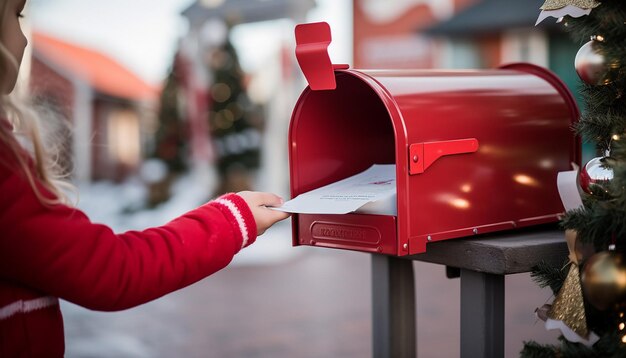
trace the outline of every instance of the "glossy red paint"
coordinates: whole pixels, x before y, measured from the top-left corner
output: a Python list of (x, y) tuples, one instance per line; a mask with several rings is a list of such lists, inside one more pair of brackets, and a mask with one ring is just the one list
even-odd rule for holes
[[(374, 164), (396, 164), (397, 192), (397, 216), (356, 214), (344, 215), (293, 215), (293, 245), (312, 245), (388, 254), (399, 256), (424, 252), (430, 242), (557, 221), (563, 211), (556, 185), (557, 172), (571, 169), (571, 162), (580, 163), (580, 142), (570, 128), (578, 119), (579, 113), (571, 94), (559, 79), (548, 70), (529, 64), (517, 64), (494, 70), (437, 71), (427, 70), (357, 70), (323, 65), (302, 67), (307, 79), (334, 77), (335, 88), (314, 90), (311, 85), (303, 91), (294, 108), (289, 129), (290, 179), (292, 197), (355, 174)], [(299, 25), (300, 31), (307, 31), (307, 25)], [(374, 235), (380, 236), (374, 244)]]

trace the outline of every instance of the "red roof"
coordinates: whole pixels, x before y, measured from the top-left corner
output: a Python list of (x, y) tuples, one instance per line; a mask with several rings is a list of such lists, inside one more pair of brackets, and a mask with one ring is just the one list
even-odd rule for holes
[(135, 74), (111, 58), (97, 51), (66, 42), (42, 33), (34, 32), (32, 38), (33, 47), (35, 53), (42, 56), (44, 60), (51, 61), (56, 66), (85, 80), (96, 90), (107, 95), (134, 100), (155, 100), (160, 89), (156, 86), (150, 85)]

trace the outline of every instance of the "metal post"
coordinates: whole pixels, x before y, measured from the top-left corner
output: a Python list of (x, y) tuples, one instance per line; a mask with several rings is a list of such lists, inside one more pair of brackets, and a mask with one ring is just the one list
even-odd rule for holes
[(487, 358), (497, 358), (504, 357), (504, 276), (484, 273), (461, 269), (461, 358), (468, 358), (482, 357)]
[(405, 357), (416, 357), (416, 327), (415, 290), (413, 266), (412, 261), (389, 256), (372, 254), (372, 303), (373, 315), (372, 319), (373, 343), (373, 357), (378, 358)]

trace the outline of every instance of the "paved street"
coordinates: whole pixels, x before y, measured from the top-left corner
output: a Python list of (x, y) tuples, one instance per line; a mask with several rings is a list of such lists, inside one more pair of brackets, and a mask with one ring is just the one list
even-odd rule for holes
[[(306, 247), (290, 248), (289, 224), (282, 224), (242, 255), (243, 260), (234, 262), (226, 269), (190, 287), (140, 307), (117, 313), (92, 312), (67, 303), (63, 304), (66, 327), (67, 357), (208, 357), (225, 358), (266, 357), (277, 358), (300, 357), (371, 357), (371, 331), (370, 258), (368, 254), (346, 251)], [(423, 357), (459, 357), (459, 279), (447, 280), (442, 266), (415, 262), (418, 309), (418, 356)], [(526, 273), (507, 277), (506, 320), (506, 357), (517, 357), (524, 340), (555, 341), (556, 333), (545, 331), (542, 322), (537, 322), (533, 315), (534, 308), (550, 300), (550, 291), (537, 288)], [(258, 259), (259, 254), (269, 256), (269, 249), (281, 254), (269, 260)]]

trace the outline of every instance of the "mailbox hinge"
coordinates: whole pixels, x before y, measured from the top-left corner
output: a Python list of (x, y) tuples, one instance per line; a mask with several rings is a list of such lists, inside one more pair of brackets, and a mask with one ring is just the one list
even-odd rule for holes
[(409, 174), (421, 174), (438, 159), (443, 156), (468, 153), (477, 152), (479, 145), (478, 140), (474, 138), (470, 138), (466, 139), (419, 143), (414, 143), (409, 146)]

